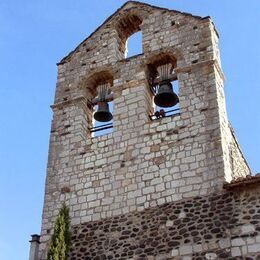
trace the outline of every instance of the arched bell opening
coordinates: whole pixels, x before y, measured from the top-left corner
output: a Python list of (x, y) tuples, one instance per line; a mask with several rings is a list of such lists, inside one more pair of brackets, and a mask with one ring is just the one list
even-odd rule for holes
[(85, 86), (85, 90), (87, 98), (89, 101), (91, 109), (92, 120), (92, 124), (89, 129), (93, 137), (94, 137), (113, 132), (113, 113), (114, 101), (113, 103), (114, 96), (111, 88), (113, 84), (113, 78), (112, 74), (108, 71), (101, 71), (93, 74), (87, 79)]
[(113, 93), (111, 90), (111, 85), (109, 82), (105, 82), (98, 85), (97, 84), (96, 91), (96, 95), (94, 99), (92, 99), (92, 103), (94, 107), (93, 112), (93, 126), (92, 131), (94, 137), (98, 136), (113, 132), (113, 109), (114, 105), (113, 98)]
[(152, 92), (154, 97), (153, 102), (154, 100), (154, 114), (150, 116), (153, 119), (158, 119), (164, 117), (173, 115), (179, 113), (179, 90), (177, 74), (175, 73), (174, 69), (176, 66), (176, 59), (168, 54), (159, 54), (150, 59), (150, 63), (148, 65), (148, 75), (150, 86)]
[(113, 116), (109, 109), (109, 104), (107, 104), (113, 100), (113, 94), (111, 90), (111, 87), (110, 83), (106, 82), (98, 85), (97, 84), (96, 91), (96, 95), (94, 99), (92, 99), (92, 104), (95, 105), (96, 105), (96, 109), (94, 109), (94, 113), (93, 115), (95, 120), (99, 122), (104, 123), (108, 122), (112, 120)]
[(140, 54), (143, 52), (142, 41), (142, 32), (141, 30), (142, 18), (136, 14), (127, 14), (117, 22), (116, 26), (116, 30), (118, 34), (118, 45), (119, 50), (122, 54), (122, 58), (128, 58), (132, 56)]

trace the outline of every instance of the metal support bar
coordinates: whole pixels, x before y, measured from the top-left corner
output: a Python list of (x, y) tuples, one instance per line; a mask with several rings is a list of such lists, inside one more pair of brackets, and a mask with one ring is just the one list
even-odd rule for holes
[(89, 129), (91, 133), (100, 131), (108, 129), (113, 128), (113, 124), (111, 123), (107, 124), (105, 124), (100, 126), (94, 127), (93, 127)]

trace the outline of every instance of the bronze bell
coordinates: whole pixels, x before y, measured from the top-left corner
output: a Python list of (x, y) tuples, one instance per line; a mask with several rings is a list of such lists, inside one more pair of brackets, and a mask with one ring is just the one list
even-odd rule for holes
[(100, 122), (107, 122), (111, 120), (112, 120), (113, 116), (111, 112), (109, 110), (109, 106), (107, 102), (103, 101), (99, 102), (98, 103), (98, 108), (96, 112), (94, 114), (94, 119)]
[(162, 107), (170, 107), (174, 106), (179, 102), (179, 98), (178, 97), (174, 92), (172, 86), (173, 85), (169, 82), (167, 82), (163, 81), (159, 86), (158, 92), (157, 93), (154, 98), (154, 102), (157, 106)]

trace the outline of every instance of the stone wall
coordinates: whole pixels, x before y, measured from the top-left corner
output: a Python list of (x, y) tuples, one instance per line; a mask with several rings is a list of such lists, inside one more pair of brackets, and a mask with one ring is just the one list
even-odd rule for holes
[(245, 158), (244, 157), (239, 144), (234, 134), (234, 132), (230, 125), (230, 139), (231, 139), (229, 147), (230, 157), (230, 162), (232, 169), (232, 180), (245, 177), (246, 176), (250, 175), (250, 169)]
[(225, 98), (223, 84), (223, 79), (220, 73), (218, 73), (218, 67), (216, 72), (215, 76), (217, 88), (216, 89), (216, 94), (218, 102), (219, 116), (222, 145), (224, 168), (225, 176), (224, 174), (225, 181), (230, 182), (235, 179), (239, 178), (243, 178), (251, 174), (250, 169), (243, 155), (240, 147), (236, 138), (233, 130), (228, 120), (225, 103)]
[[(231, 180), (237, 174), (244, 176), (249, 174), (240, 152), (232, 154), (240, 167), (232, 173), (232, 169), (229, 146), (230, 142), (223, 89), (223, 77), (220, 64), (218, 45), (218, 36), (210, 17), (203, 18), (131, 1), (127, 3), (112, 16), (72, 52), (58, 64), (58, 76), (51, 133), (41, 234), (40, 259), (44, 259), (48, 243), (51, 237), (53, 225), (60, 205), (65, 201), (70, 207), (72, 225), (77, 225), (143, 210), (186, 199), (209, 195), (214, 192), (221, 191), (225, 179)], [(149, 116), (154, 112), (153, 98), (149, 84), (150, 76), (156, 64), (166, 61), (173, 65), (178, 78), (179, 88), (180, 114), (174, 116), (152, 121)], [(95, 95), (97, 84), (105, 81), (111, 84), (114, 95), (113, 132), (100, 137), (92, 137), (90, 131), (93, 118), (93, 108), (89, 102)], [(124, 60), (124, 45), (127, 38), (138, 29), (143, 31), (143, 53)]]
[(181, 259), (192, 260), (205, 259), (260, 259), (260, 185), (232, 191), (214, 193), (209, 196), (200, 196), (178, 202), (173, 202), (139, 212), (131, 213), (98, 221), (77, 225), (73, 227), (73, 244), (70, 257), (71, 260), (78, 260), (125, 259), (142, 260), (147, 259), (152, 260)]

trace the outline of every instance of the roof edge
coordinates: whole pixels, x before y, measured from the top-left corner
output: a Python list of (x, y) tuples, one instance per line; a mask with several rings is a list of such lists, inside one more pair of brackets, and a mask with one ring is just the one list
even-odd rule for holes
[(259, 173), (254, 176), (249, 175), (245, 177), (241, 177), (234, 180), (229, 183), (224, 183), (223, 188), (227, 190), (233, 189), (235, 188), (239, 188), (251, 185), (260, 184), (260, 173)]

